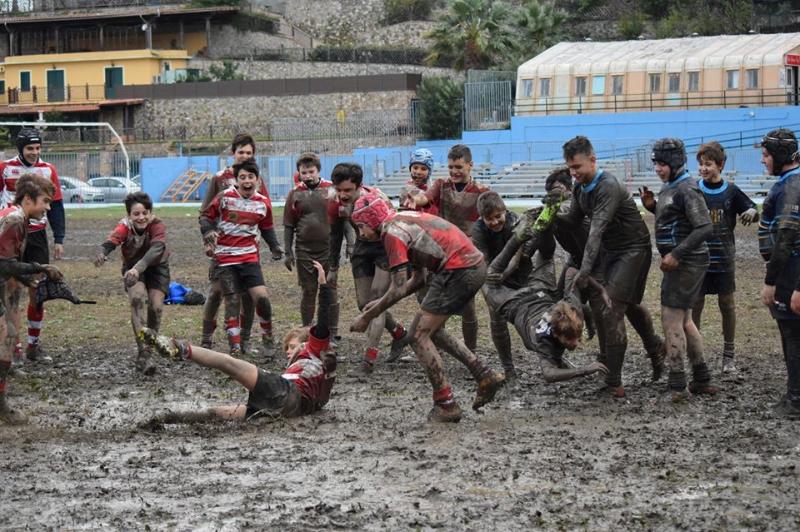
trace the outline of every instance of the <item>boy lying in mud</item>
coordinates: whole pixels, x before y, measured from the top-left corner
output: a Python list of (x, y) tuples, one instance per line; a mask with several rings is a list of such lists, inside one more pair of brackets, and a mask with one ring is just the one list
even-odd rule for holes
[[(309, 329), (301, 328), (290, 331), (283, 341), (288, 360), (288, 367), (280, 375), (261, 369), (253, 364), (219, 352), (193, 345), (186, 341), (161, 336), (151, 329), (143, 328), (139, 334), (140, 340), (153, 348), (159, 354), (173, 360), (188, 360), (205, 367), (216, 369), (233, 378), (249, 391), (247, 404), (242, 404), (211, 408), (200, 412), (170, 412), (153, 418), (144, 426), (156, 426), (163, 423), (181, 423), (210, 421), (215, 419), (230, 420), (248, 420), (260, 417), (296, 417), (309, 414), (321, 409), (327, 403), (334, 383), (337, 360), (336, 353), (329, 351), (330, 333), (327, 324), (324, 319)], [(315, 262), (321, 284), (325, 284), (325, 275), (321, 264)]]

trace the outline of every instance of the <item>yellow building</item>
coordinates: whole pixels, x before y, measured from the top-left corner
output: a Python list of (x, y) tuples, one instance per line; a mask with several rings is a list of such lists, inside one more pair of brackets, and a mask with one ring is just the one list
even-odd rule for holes
[(689, 109), (728, 107), (796, 105), (800, 102), (798, 91), (798, 67), (800, 63), (800, 33), (786, 34), (758, 34), (608, 42), (562, 42), (548, 49), (519, 67), (517, 75), (516, 115), (535, 115), (570, 113)]
[(204, 54), (210, 49), (212, 21), (225, 22), (239, 11), (237, 6), (195, 7), (164, 1), (160, 5), (147, 2), (131, 2), (127, 7), (109, 8), (99, 7), (91, 8), (92, 2), (82, 1), (80, 10), (32, 11), (24, 14), (10, 13), (2, 18), (0, 29), (0, 115), (34, 118), (40, 112), (59, 111), (84, 121), (108, 121), (123, 129), (133, 127), (133, 107), (143, 104), (141, 99), (118, 99), (117, 88), (124, 85), (148, 85), (161, 82), (168, 72), (186, 68), (189, 57)]

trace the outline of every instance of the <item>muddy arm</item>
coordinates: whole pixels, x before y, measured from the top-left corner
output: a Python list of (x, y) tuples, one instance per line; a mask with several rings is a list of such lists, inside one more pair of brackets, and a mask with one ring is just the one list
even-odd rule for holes
[(548, 359), (542, 358), (540, 362), (543, 378), (548, 383), (560, 382), (590, 375), (599, 372), (607, 372), (607, 368), (602, 364), (598, 362), (594, 362), (578, 368), (562, 368)]
[(420, 289), (425, 283), (425, 270), (414, 269), (411, 277), (409, 277), (405, 265), (401, 265), (397, 270), (392, 273), (392, 282), (387, 292), (379, 300), (367, 304), (362, 313), (362, 317), (368, 320), (372, 320), (399, 301)]

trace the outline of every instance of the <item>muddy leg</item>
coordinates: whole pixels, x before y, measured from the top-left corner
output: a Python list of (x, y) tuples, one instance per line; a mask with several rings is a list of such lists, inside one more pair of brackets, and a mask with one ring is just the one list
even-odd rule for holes
[(490, 311), (490, 329), (493, 342), (507, 378), (513, 378), (516, 374), (513, 362), (511, 347), (511, 340), (507, 324), (504, 318), (495, 313)]
[(702, 314), (704, 310), (705, 302), (705, 295), (701, 293), (692, 309), (692, 319), (695, 324), (697, 329), (700, 330), (701, 328), (701, 322)]
[(472, 298), (462, 313), (462, 334), (464, 342), (468, 349), (473, 352), (477, 349), (478, 322), (476, 312), (475, 299)]
[(612, 300), (611, 308), (606, 310), (601, 321), (601, 328), (605, 329), (605, 364), (608, 368), (608, 373), (605, 380), (607, 387), (611, 389), (612, 395), (616, 397), (624, 397), (624, 390), (622, 383), (622, 369), (627, 348), (627, 337), (625, 323), (625, 312), (628, 305), (622, 301)]
[(137, 370), (147, 375), (151, 375), (155, 372), (155, 367), (150, 360), (150, 349), (141, 342), (138, 334), (141, 329), (146, 326), (148, 319), (148, 296), (147, 289), (143, 281), (139, 281), (134, 285), (127, 289), (131, 310), (131, 321), (133, 330), (137, 345), (137, 355), (135, 361), (135, 366)]
[(673, 400), (679, 400), (686, 396), (686, 376), (684, 370), (684, 356), (687, 350), (687, 341), (684, 324), (689, 311), (662, 306), (662, 322), (666, 344), (666, 361), (669, 372), (669, 387), (673, 392)]
[(202, 346), (210, 348), (213, 342), (213, 335), (217, 326), (216, 317), (222, 298), (220, 283), (215, 281), (210, 284), (209, 293), (203, 308)]
[(274, 341), (272, 319), (272, 308), (267, 289), (263, 284), (249, 289), (249, 296), (255, 303), (255, 312), (258, 316), (261, 333), (262, 344), (267, 358), (271, 358), (274, 354)]
[[(356, 279), (356, 292), (359, 309), (362, 309), (365, 304), (382, 296), (388, 288), (388, 284), (390, 280), (388, 273), (376, 268), (375, 274), (372, 278), (364, 277)], [(359, 368), (360, 372), (365, 374), (371, 372), (378, 357), (381, 334), (385, 324), (385, 313), (382, 313), (370, 322), (366, 332), (366, 340), (365, 344), (364, 357)]]
[(626, 310), (626, 316), (633, 327), (641, 339), (646, 352), (651, 362), (653, 382), (660, 380), (664, 370), (664, 364), (665, 348), (663, 339), (656, 333), (651, 315), (648, 309), (640, 304), (636, 305), (630, 304)]
[(436, 421), (451, 422), (460, 421), (461, 411), (453, 396), (452, 389), (444, 372), (442, 359), (430, 336), (441, 328), (448, 317), (435, 315), (422, 311), (413, 319), (416, 324), (411, 344), (419, 362), (423, 367), (432, 386), (434, 406), (429, 415), (429, 419)]
[(727, 362), (732, 368), (735, 355), (735, 338), (736, 320), (735, 293), (719, 295), (718, 300), (718, 304), (722, 318), (722, 329), (724, 342), (723, 353), (723, 369)]
[(0, 316), (0, 420), (8, 424), (17, 424), (25, 422), (25, 416), (18, 411), (14, 409), (8, 404), (6, 394), (8, 377), (11, 367), (12, 354), (16, 343), (13, 337), (9, 336), (5, 316)]
[(240, 314), (241, 344), (243, 353), (247, 353), (250, 347), (250, 341), (252, 334), (252, 330), (255, 314), (255, 309), (253, 299), (248, 292), (241, 293), (241, 309)]
[(599, 350), (597, 361), (606, 364), (607, 360), (606, 355), (606, 324), (603, 317), (609, 312), (598, 292), (592, 291), (589, 301), (589, 305), (596, 324), (596, 328)]
[(792, 320), (778, 320), (777, 322), (781, 336), (785, 362), (787, 369), (787, 388), (786, 405), (791, 411), (793, 408), (795, 416), (800, 413), (800, 321)]
[(225, 325), (230, 351), (234, 355), (241, 355), (241, 335), (240, 320), (241, 298), (239, 293), (233, 293), (224, 296), (225, 310)]
[(148, 289), (148, 296), (147, 319), (147, 327), (157, 332), (159, 331), (163, 312), (163, 302), (166, 295), (161, 290), (153, 289)]
[[(302, 287), (302, 294), (300, 304), (300, 311), (302, 323), (303, 326), (309, 326), (313, 323), (318, 289), (318, 285), (315, 281), (313, 284), (307, 284)], [(320, 290), (320, 298), (322, 298), (322, 290)]]
[(6, 311), (5, 320), (8, 326), (7, 333), (13, 341), (15, 350), (19, 349), (19, 356), (21, 357), (22, 353), (21, 351), (22, 347), (20, 340), (21, 323), (20, 302), (22, 292), (20, 284), (12, 278), (8, 282), (5, 299), (6, 305)]

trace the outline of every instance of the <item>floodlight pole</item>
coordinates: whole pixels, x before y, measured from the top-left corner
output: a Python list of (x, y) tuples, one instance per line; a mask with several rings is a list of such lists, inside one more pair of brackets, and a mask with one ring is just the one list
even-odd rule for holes
[(45, 122), (41, 112), (39, 120), (33, 121), (5, 122), (0, 122), (0, 126), (33, 126), (39, 128), (45, 128), (50, 126), (57, 127), (71, 127), (75, 126), (98, 127), (103, 127), (108, 128), (117, 140), (124, 156), (126, 165), (125, 174), (125, 178), (130, 178), (130, 159), (122, 138), (118, 134), (110, 123), (106, 122)]

